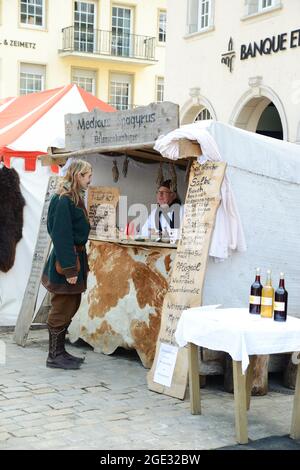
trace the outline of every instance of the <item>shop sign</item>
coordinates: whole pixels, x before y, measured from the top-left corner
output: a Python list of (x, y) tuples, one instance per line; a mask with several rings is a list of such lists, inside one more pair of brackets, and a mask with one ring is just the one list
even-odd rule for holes
[(236, 54), (233, 48), (233, 40), (231, 37), (228, 44), (228, 50), (227, 52), (222, 54), (221, 64), (222, 63), (224, 63), (229, 69), (231, 73), (233, 69), (233, 59), (235, 58)]
[(276, 35), (260, 40), (260, 42), (251, 42), (248, 44), (242, 44), (240, 52), (240, 59), (245, 60), (252, 57), (253, 58), (259, 55), (268, 55), (292, 48), (300, 47), (300, 29), (291, 31), (288, 35), (288, 33), (284, 33)]
[(0, 41), (0, 46), (2, 46), (19, 47), (32, 49), (36, 49), (36, 43), (31, 42), (23, 41), (8, 39), (4, 39)]
[(154, 143), (159, 136), (167, 133), (179, 127), (179, 109), (178, 105), (168, 102), (161, 103), (153, 103), (148, 106), (142, 107), (138, 107), (132, 110), (128, 110), (113, 112), (105, 112), (95, 109), (91, 112), (87, 112), (78, 114), (66, 114), (65, 119), (66, 150), (70, 151), (84, 149), (111, 147), (118, 147), (139, 144), (149, 144)]

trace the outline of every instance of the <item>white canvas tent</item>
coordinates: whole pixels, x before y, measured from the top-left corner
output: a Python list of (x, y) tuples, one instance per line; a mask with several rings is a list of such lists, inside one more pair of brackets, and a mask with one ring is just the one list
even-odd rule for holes
[(36, 156), (47, 153), (48, 146), (64, 147), (65, 137), (65, 131), (64, 118), (65, 114), (89, 111), (97, 107), (104, 111), (114, 111), (113, 108), (75, 85), (69, 85), (64, 87), (5, 100), (0, 103), (0, 157), (7, 166), (14, 167), (19, 174), (21, 183), (21, 190), (26, 202), (24, 213), (23, 238), (17, 245), (16, 259), (13, 267), (6, 273), (0, 272), (0, 326), (15, 325), (30, 272), (33, 254), (36, 241), (45, 194), (49, 178), (52, 173), (50, 167), (42, 167), (40, 162), (36, 161)]
[[(284, 271), (286, 275), (286, 286), (289, 293), (288, 313), (300, 317), (300, 267), (297, 259), (300, 249), (300, 243), (298, 234), (300, 227), (300, 212), (298, 208), (300, 200), (300, 149), (297, 145), (252, 133), (217, 122), (205, 121), (182, 127), (157, 140), (155, 148), (170, 158), (175, 159), (179, 156), (179, 140), (185, 138), (195, 141), (199, 140), (203, 158), (213, 159), (214, 155), (206, 145), (202, 138), (202, 131), (207, 132), (213, 139), (223, 160), (227, 162), (227, 172), (237, 204), (245, 235), (247, 246), (247, 251), (236, 252), (221, 261), (215, 258), (210, 258), (207, 268), (203, 294), (203, 305), (220, 304), (224, 307), (247, 307), (249, 299), (250, 286), (254, 280), (255, 268), (259, 266), (262, 271), (262, 281), (264, 282), (267, 269), (272, 269), (273, 285), (277, 287), (280, 272)], [(92, 338), (99, 330), (102, 317), (93, 310), (93, 314), (89, 314), (89, 293), (93, 288), (95, 281), (91, 275), (88, 281), (88, 289), (69, 329), (71, 340), (76, 341), (84, 333), (84, 339)], [(141, 176), (136, 173), (125, 182), (121, 181), (115, 185), (123, 185), (120, 191), (128, 194), (130, 203), (144, 201), (148, 204), (151, 197), (148, 184), (154, 185), (154, 175), (147, 165), (143, 165)], [(107, 185), (107, 173), (111, 166), (110, 157), (89, 154), (85, 157), (91, 162), (95, 170), (93, 185)], [(120, 321), (120, 314), (130, 317), (130, 312), (116, 307), (114, 313), (110, 318), (114, 323), (114, 334), (130, 338), (130, 321)], [(102, 167), (108, 164), (108, 170), (103, 172)], [(184, 195), (182, 180), (180, 196)]]
[[(289, 293), (289, 313), (300, 317), (300, 266), (298, 261), (300, 250), (300, 240), (299, 236), (300, 226), (300, 147), (297, 145), (252, 133), (214, 121), (205, 121), (182, 127), (168, 134), (157, 145), (166, 157), (177, 159), (178, 155), (178, 139), (185, 137), (194, 140), (201, 135), (201, 130), (206, 130), (213, 138), (218, 147), (221, 157), (228, 164), (227, 171), (237, 202), (247, 242), (247, 251), (235, 254), (222, 262), (209, 261), (204, 289), (203, 304), (213, 304), (220, 303), (225, 307), (236, 307), (247, 306), (250, 285), (254, 279), (254, 271), (256, 267), (261, 267), (264, 276), (268, 268), (272, 270), (273, 283), (276, 287), (281, 270), (286, 273), (286, 287)], [(209, 151), (199, 137), (203, 155), (210, 159)]]
[[(208, 267), (204, 289), (203, 304), (220, 303), (224, 306), (247, 306), (250, 285), (253, 281), (254, 269), (259, 265), (264, 273), (270, 267), (273, 272), (274, 285), (277, 281), (280, 270), (285, 272), (289, 294), (289, 312), (300, 317), (300, 269), (297, 259), (300, 248), (299, 234), (300, 224), (300, 213), (298, 209), (300, 198), (300, 146), (251, 133), (217, 122), (208, 121), (189, 126), (184, 126), (179, 130), (184, 132), (179, 137), (187, 137), (186, 131), (192, 132), (190, 138), (194, 140), (194, 130), (205, 128), (215, 140), (223, 160), (228, 163), (228, 173), (237, 202), (245, 233), (248, 250), (243, 253), (237, 253), (222, 262), (217, 263), (211, 258)], [(130, 162), (127, 179), (122, 177), (121, 168), (123, 157), (119, 160), (120, 181), (113, 184), (111, 172), (113, 158), (96, 154), (87, 156), (94, 168), (92, 185), (107, 185), (120, 187), (121, 193), (128, 194), (128, 204), (143, 201), (149, 205), (154, 202), (154, 191), (158, 165)], [(20, 271), (12, 269), (10, 282), (0, 274), (0, 294), (2, 298), (0, 309), (0, 324), (15, 323), (30, 269), (30, 260), (27, 254), (27, 263)], [(25, 259), (21, 252), (32, 237), (25, 234), (19, 245), (17, 251), (18, 259)], [(184, 196), (184, 173), (179, 172), (179, 195)], [(76, 317), (87, 314), (81, 311), (87, 307), (84, 301)], [(18, 285), (16, 279), (22, 285), (17, 293), (13, 286)], [(30, 224), (37, 231), (38, 219)]]

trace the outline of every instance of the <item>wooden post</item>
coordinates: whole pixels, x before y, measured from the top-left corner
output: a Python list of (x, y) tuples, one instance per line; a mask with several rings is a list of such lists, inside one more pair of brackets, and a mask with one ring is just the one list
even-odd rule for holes
[(297, 374), (297, 365), (293, 363), (292, 359), (292, 355), (290, 355), (288, 362), (285, 368), (284, 367), (284, 372), (283, 385), (288, 388), (296, 390), (295, 389), (296, 380)]
[(290, 437), (293, 439), (300, 439), (300, 364), (299, 362), (297, 369), (296, 385), (295, 390), (293, 406), (292, 419), (291, 430)]
[(246, 376), (242, 374), (242, 365), (241, 361), (233, 361), (233, 369), (234, 391), (235, 417), (236, 435), (237, 443), (244, 444), (248, 443), (247, 417), (246, 404)]
[(252, 395), (256, 395), (261, 396), (268, 394), (268, 371), (269, 359), (269, 355), (257, 355), (254, 363), (253, 376)]
[(44, 267), (48, 254), (50, 248), (51, 242), (50, 238), (47, 232), (47, 217), (48, 209), (52, 195), (56, 190), (59, 178), (55, 176), (50, 177), (43, 207), (38, 235), (33, 257), (31, 271), (25, 291), (21, 307), (16, 324), (14, 334), (14, 340), (18, 345), (25, 346), (34, 315), (35, 307), (41, 280)]
[(50, 292), (47, 291), (38, 311), (34, 318), (32, 325), (35, 324), (46, 324), (47, 322), (48, 316), (51, 306), (51, 301)]
[(191, 414), (201, 414), (201, 404), (199, 376), (199, 371), (198, 350), (198, 346), (192, 343), (188, 343), (188, 353), (189, 375), (189, 388), (190, 396)]
[(254, 365), (256, 357), (256, 356), (249, 356), (250, 362), (247, 369), (246, 380), (247, 407), (247, 410), (251, 409), (250, 408), (251, 394), (253, 379)]

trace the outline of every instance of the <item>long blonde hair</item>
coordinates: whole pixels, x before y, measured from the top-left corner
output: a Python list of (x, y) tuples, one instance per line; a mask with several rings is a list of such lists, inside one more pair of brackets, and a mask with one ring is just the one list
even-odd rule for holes
[(84, 176), (84, 175), (92, 170), (91, 164), (83, 160), (78, 159), (73, 161), (68, 168), (66, 173), (59, 185), (57, 193), (61, 196), (66, 195), (71, 198), (75, 205), (78, 205), (80, 200), (82, 199), (84, 193), (79, 183), (78, 179), (78, 175)]

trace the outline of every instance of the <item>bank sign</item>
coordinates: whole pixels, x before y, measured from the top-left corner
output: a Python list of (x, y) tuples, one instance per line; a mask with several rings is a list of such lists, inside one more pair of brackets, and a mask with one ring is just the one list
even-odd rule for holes
[(290, 33), (284, 33), (276, 35), (263, 39), (258, 42), (251, 42), (248, 44), (242, 44), (240, 52), (240, 59), (243, 60), (256, 57), (258, 55), (268, 55), (279, 52), (285, 50), (300, 47), (300, 29), (291, 31)]
[[(258, 56), (268, 55), (289, 49), (300, 47), (300, 29), (296, 29), (288, 33), (284, 33), (265, 38), (258, 41), (254, 41), (247, 44), (242, 44), (240, 48), (240, 60), (246, 60), (250, 58), (254, 58)], [(233, 46), (233, 40), (230, 38), (227, 51), (221, 55), (221, 62), (225, 64), (229, 69), (231, 73), (233, 69), (233, 61), (236, 56)]]

